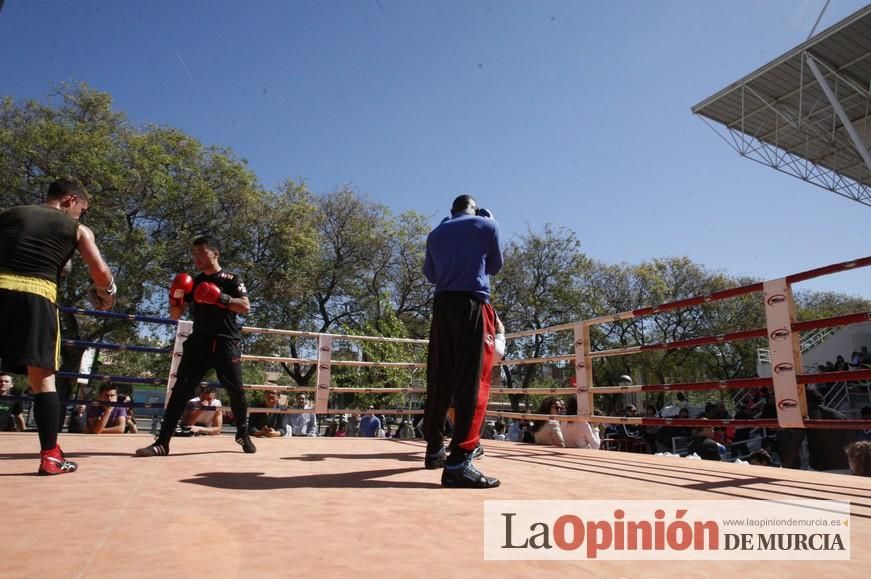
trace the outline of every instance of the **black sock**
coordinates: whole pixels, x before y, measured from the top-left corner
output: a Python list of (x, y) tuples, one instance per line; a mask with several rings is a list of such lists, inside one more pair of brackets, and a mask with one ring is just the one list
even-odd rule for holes
[(34, 417), (37, 425), (39, 438), (42, 452), (54, 449), (57, 445), (57, 440), (60, 409), (59, 398), (56, 392), (43, 392), (35, 395), (34, 400)]

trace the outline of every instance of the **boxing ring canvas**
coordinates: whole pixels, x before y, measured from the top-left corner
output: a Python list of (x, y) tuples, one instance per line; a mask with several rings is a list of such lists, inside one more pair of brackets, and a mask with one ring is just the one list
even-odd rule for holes
[[(150, 437), (146, 435), (61, 435), (66, 454), (81, 465), (75, 476), (37, 477), (32, 467), (35, 456), (32, 434), (0, 434), (0, 476), (3, 482), (4, 520), (0, 533), (5, 555), (0, 577), (166, 577), (170, 576), (249, 577), (304, 576), (333, 577), (375, 573), (396, 577), (445, 577), (468, 576), (521, 577), (558, 574), (579, 577), (710, 577), (735, 576), (754, 577), (864, 577), (871, 566), (871, 478), (625, 453), (547, 447), (485, 440), (481, 467), (504, 481), (500, 488), (483, 491), (440, 488), (439, 472), (422, 469), (424, 442), (357, 438), (284, 438), (261, 441), (256, 455), (243, 454), (230, 436), (174, 439), (172, 456), (142, 459), (131, 454)], [(630, 499), (827, 499), (851, 501), (852, 561), (485, 561), (483, 544), (484, 500), (599, 500)]]

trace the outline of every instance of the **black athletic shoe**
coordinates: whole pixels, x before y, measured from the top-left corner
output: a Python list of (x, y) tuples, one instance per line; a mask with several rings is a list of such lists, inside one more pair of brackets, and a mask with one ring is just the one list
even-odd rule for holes
[(470, 459), (455, 467), (445, 466), (442, 475), (441, 483), (443, 487), (454, 488), (474, 488), (481, 489), (494, 488), (500, 486), (500, 481), (495, 478), (488, 477), (475, 468)]
[(136, 450), (135, 454), (142, 457), (163, 456), (167, 456), (169, 453), (168, 445), (160, 444), (156, 442), (146, 447), (142, 448)]
[(444, 448), (440, 447), (438, 451), (432, 454), (428, 453), (426, 454), (424, 463), (426, 469), (431, 470), (442, 468), (445, 466), (446, 458), (446, 453)]
[(484, 451), (483, 447), (479, 444), (475, 448), (470, 455), (470, 459), (472, 460), (476, 460), (484, 455)]
[(247, 433), (243, 434), (237, 434), (235, 441), (242, 447), (245, 453), (251, 454), (256, 453), (257, 450), (255, 446)]

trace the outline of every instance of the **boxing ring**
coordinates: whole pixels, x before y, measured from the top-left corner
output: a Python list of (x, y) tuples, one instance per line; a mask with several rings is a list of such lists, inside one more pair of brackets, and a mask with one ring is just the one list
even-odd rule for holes
[[(423, 440), (319, 437), (260, 439), (257, 454), (243, 454), (230, 436), (174, 438), (169, 457), (138, 458), (132, 452), (150, 441), (150, 435), (60, 435), (65, 454), (81, 466), (73, 476), (39, 478), (32, 472), (38, 447), (34, 433), (4, 433), (0, 435), (0, 479), (7, 498), (0, 540), (7, 555), (0, 577), (149, 577), (187, 574), (232, 577), (309, 573), (331, 578), (340, 574), (379, 572), (401, 577), (425, 574), (435, 577), (491, 574), (507, 577), (562, 573), (584, 576), (709, 576), (726, 574), (796, 577), (820, 574), (848, 577), (864, 576), (871, 562), (871, 478), (641, 454), (549, 447), (484, 439), (481, 470), (504, 481), (496, 490), (441, 489), (438, 472), (423, 470)], [(580, 421), (649, 425), (696, 425), (700, 420), (633, 418), (592, 415), (593, 396), (658, 391), (714, 391), (771, 385), (777, 400), (777, 420), (704, 421), (716, 425), (815, 428), (868, 428), (868, 421), (808, 421), (802, 384), (819, 381), (821, 374), (802, 375), (798, 333), (817, 327), (853, 324), (870, 319), (867, 312), (801, 323), (795, 321), (791, 284), (871, 264), (871, 256), (766, 282), (601, 318), (505, 336), (509, 341), (543, 333), (572, 332), (574, 353), (544, 358), (502, 360), (503, 365), (560, 363), (573, 364), (577, 388), (491, 389), (491, 394), (554, 394), (578, 396)], [(831, 499), (851, 502), (851, 561), (512, 561), (485, 561), (483, 552), (484, 500), (629, 500)], [(766, 338), (771, 346), (772, 378), (628, 386), (596, 385), (593, 372), (593, 360), (660, 349), (685, 348), (750, 338)], [(595, 327), (749, 294), (760, 294), (765, 303), (767, 327), (681, 341), (610, 350), (593, 350), (589, 334)], [(331, 383), (334, 367), (385, 367), (420, 373), (423, 362), (375, 362), (334, 358), (335, 342), (391, 341), (424, 351), (424, 341), (246, 327), (243, 332), (312, 339), (316, 344), (316, 358), (244, 355), (245, 362), (317, 365), (314, 386), (245, 385), (247, 389), (314, 393), (314, 409), (279, 409), (288, 413), (344, 414), (361, 410), (330, 406), (331, 394), (360, 393), (420, 395), (426, 390), (417, 386), (377, 388), (336, 387)], [(66, 376), (133, 384), (172, 385), (172, 371), (168, 380), (149, 377), (72, 374)], [(500, 407), (487, 412), (489, 417), (572, 420), (568, 417), (504, 411)], [(178, 356), (178, 338), (175, 348), (97, 344), (102, 347)], [(421, 412), (407, 405), (403, 408), (377, 408), (375, 414), (415, 415)], [(173, 321), (110, 312), (133, 321), (173, 325)], [(849, 379), (870, 379), (871, 371), (851, 371)], [(190, 330), (178, 324), (177, 337)], [(75, 309), (77, 316), (94, 313)]]

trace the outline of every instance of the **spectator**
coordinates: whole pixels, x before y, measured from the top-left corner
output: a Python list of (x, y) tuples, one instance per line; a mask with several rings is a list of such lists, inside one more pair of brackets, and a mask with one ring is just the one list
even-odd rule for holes
[(845, 449), (845, 453), (848, 459), (848, 463), (852, 474), (860, 476), (871, 476), (871, 441), (857, 441), (852, 443)]
[(347, 427), (348, 421), (344, 416), (340, 416), (338, 420), (338, 425), (334, 435), (337, 437), (347, 437)]
[(395, 438), (406, 439), (415, 439), (415, 430), (413, 425), (411, 421), (407, 419), (401, 421), (401, 423), (394, 436)]
[[(290, 415), (289, 424), (292, 432), (292, 436), (317, 436), (318, 430), (317, 416), (313, 411), (311, 413), (302, 413)], [(305, 393), (297, 393), (295, 400), (295, 407), (298, 409), (311, 409), (312, 405), (308, 401)]]
[[(598, 430), (591, 427), (589, 422), (581, 420), (575, 420), (566, 423), (563, 432), (565, 442), (567, 447), (578, 448), (587, 448), (598, 450), (601, 445), (601, 441)], [(577, 417), (578, 411), (577, 396), (569, 396), (566, 408), (566, 415), (572, 417)]]
[[(352, 437), (359, 437), (360, 433), (361, 417), (359, 413), (355, 412), (351, 414), (351, 415), (347, 428), (347, 436)], [(415, 435), (420, 437), (420, 434), (415, 427)]]
[(381, 420), (373, 414), (374, 406), (369, 405), (366, 412), (361, 419), (360, 428), (360, 436), (365, 437), (376, 437), (378, 432), (381, 428)]
[(133, 403), (131, 397), (124, 394), (118, 394), (118, 404), (125, 404), (127, 415), (127, 419), (125, 427), (125, 433), (130, 433), (134, 434), (138, 433), (138, 429), (133, 410)]
[(215, 396), (215, 388), (204, 384), (200, 390), (200, 395), (189, 400), (188, 404), (181, 419), (180, 435), (220, 435), (223, 425), (222, 402)]
[(486, 420), (484, 426), (482, 430), (481, 438), (490, 440), (494, 439), (495, 435), (495, 422), (491, 420)]
[(834, 367), (834, 371), (845, 371), (849, 370), (849, 366), (845, 360), (842, 355), (838, 355), (835, 362)]
[(98, 404), (88, 406), (86, 414), (86, 422), (84, 432), (90, 434), (105, 434), (114, 433), (121, 434), (125, 433), (127, 412), (125, 407), (116, 405), (118, 397), (117, 388), (111, 383), (104, 383), (99, 387)]
[[(644, 427), (633, 424), (622, 423), (614, 426), (615, 430), (615, 438), (637, 439), (640, 440), (644, 438)], [(634, 405), (630, 404), (624, 408), (623, 416), (629, 418), (637, 418), (637, 409)]]
[[(13, 388), (14, 383), (11, 375), (6, 373), (0, 373), (0, 432), (21, 431), (25, 431), (25, 425), (23, 413), (23, 407), (20, 401), (15, 395)], [(4, 400), (4, 397), (9, 398), (9, 400)]]
[[(846, 456), (841, 450), (856, 439), (853, 431), (837, 429), (808, 429), (805, 434), (807, 439), (809, 465), (812, 469), (820, 471), (843, 470), (850, 468)], [(814, 387), (808, 387), (806, 391), (806, 396), (809, 419), (840, 420), (846, 420), (846, 416), (838, 411), (822, 405), (822, 396)]]
[[(661, 427), (659, 426), (644, 426), (643, 428), (645, 440), (651, 453), (655, 453), (656, 445), (656, 438)], [(645, 415), (646, 418), (655, 418), (659, 415), (654, 405), (647, 405)]]
[(708, 425), (693, 429), (693, 439), (689, 442), (687, 450), (691, 454), (697, 454), (701, 459), (719, 461), (721, 460), (721, 451), (725, 454), (725, 448), (713, 439), (713, 427)]
[[(552, 419), (548, 420), (535, 420), (531, 429), (536, 444), (561, 447), (565, 447), (566, 445), (558, 420)], [(565, 415), (565, 405), (563, 401), (554, 397), (546, 397), (539, 406), (537, 413), (540, 414), (561, 415)]]
[(500, 441), (506, 441), (506, 426), (504, 422), (498, 419), (495, 423), (494, 428), (495, 432), (494, 439)]
[[(735, 429), (733, 439), (733, 444), (731, 447), (731, 458), (737, 458), (749, 454), (749, 449), (745, 441), (749, 438), (751, 429), (744, 427)], [(735, 420), (742, 420), (753, 419), (754, 417), (747, 405), (743, 403), (738, 406), (735, 416)]]
[(68, 433), (82, 433), (85, 431), (86, 421), (86, 406), (80, 404), (74, 406), (71, 410), (69, 419), (68, 428)]
[[(692, 435), (692, 430), (684, 426), (666, 426), (661, 428), (657, 435), (657, 443), (665, 452), (673, 452), (674, 448), (673, 439), (677, 437), (688, 437)], [(680, 409), (676, 419), (685, 420), (690, 418), (688, 408), (685, 407)]]
[[(860, 415), (862, 420), (871, 420), (871, 406), (864, 406), (860, 411)], [(859, 431), (859, 440), (871, 441), (871, 428), (867, 428)]]
[(513, 420), (511, 424), (509, 425), (506, 437), (508, 441), (517, 442), (524, 442), (525, 437), (525, 433), (527, 433), (531, 425), (528, 421), (520, 420)]
[(659, 416), (663, 418), (672, 418), (678, 415), (681, 409), (688, 409), (689, 405), (683, 393), (677, 391), (676, 396), (676, 402), (673, 404), (665, 407), (659, 412)]
[(748, 462), (753, 465), (764, 466), (773, 466), (773, 461), (771, 455), (766, 451), (762, 449), (757, 450), (752, 452), (749, 457)]
[(851, 355), (851, 360), (849, 366), (854, 370), (861, 369), (863, 362), (863, 355), (858, 351), (853, 351)]
[[(283, 437), (288, 435), (288, 415), (282, 412), (267, 412), (265, 413), (251, 413), (249, 416), (249, 433), (255, 437)], [(267, 391), (264, 395), (264, 408), (279, 410), (279, 395), (278, 391)]]

